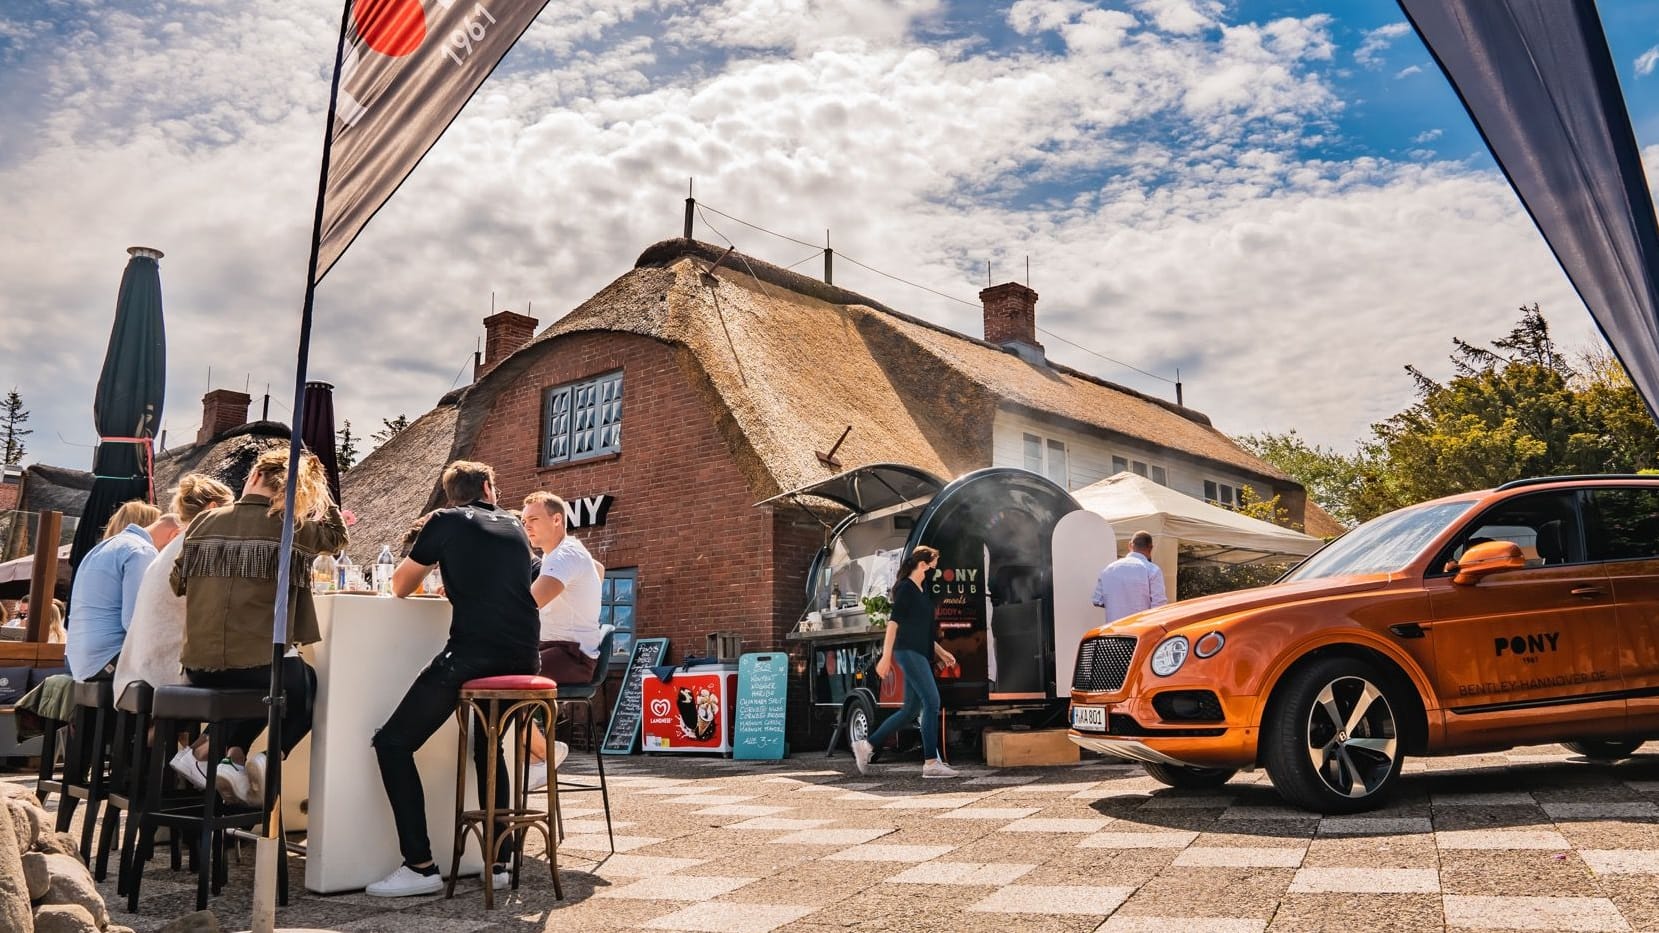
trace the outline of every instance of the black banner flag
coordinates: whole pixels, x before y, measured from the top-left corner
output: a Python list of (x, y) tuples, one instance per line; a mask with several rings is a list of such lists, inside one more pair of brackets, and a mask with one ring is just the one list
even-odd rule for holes
[(337, 107), (332, 128), (332, 153), (326, 185), (316, 280), (320, 281), (370, 219), (393, 194), (545, 6), (547, 0), (347, 0)]
[(1399, 0), (1399, 4), (1453, 85), (1497, 161), (1651, 411), (1659, 416), (1659, 226), (1609, 48), (1592, 0)]

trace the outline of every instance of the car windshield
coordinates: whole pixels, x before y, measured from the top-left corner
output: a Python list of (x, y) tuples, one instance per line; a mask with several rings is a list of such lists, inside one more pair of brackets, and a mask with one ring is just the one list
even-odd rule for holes
[(1473, 502), (1461, 501), (1414, 507), (1396, 511), (1371, 520), (1321, 549), (1283, 578), (1285, 582), (1313, 580), (1350, 575), (1395, 572), (1409, 564), (1438, 534), (1472, 507)]

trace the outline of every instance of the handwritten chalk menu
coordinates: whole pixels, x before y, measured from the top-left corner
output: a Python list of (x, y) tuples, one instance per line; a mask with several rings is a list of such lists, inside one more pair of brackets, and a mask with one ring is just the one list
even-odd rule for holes
[(636, 639), (631, 656), (623, 677), (621, 690), (615, 702), (601, 750), (604, 755), (628, 755), (634, 753), (638, 745), (643, 716), (643, 683), (646, 677), (652, 676), (652, 668), (660, 664), (665, 657), (669, 640), (665, 638)]
[(733, 755), (734, 759), (777, 760), (784, 758), (787, 703), (788, 654), (779, 653), (745, 654), (739, 660), (738, 683), (733, 738)]

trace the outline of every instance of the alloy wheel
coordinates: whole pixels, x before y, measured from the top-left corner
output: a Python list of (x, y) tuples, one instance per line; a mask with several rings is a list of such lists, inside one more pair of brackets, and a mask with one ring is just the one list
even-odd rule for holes
[(1387, 699), (1375, 684), (1360, 676), (1342, 676), (1327, 683), (1317, 695), (1309, 711), (1306, 733), (1307, 750), (1315, 770), (1325, 785), (1335, 793), (1354, 799), (1367, 797), (1379, 790), (1391, 775), (1398, 752), (1396, 719)]

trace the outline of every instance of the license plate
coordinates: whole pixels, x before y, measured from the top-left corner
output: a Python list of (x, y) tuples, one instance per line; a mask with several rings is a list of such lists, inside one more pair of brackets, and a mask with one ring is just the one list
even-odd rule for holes
[(1106, 728), (1106, 708), (1102, 706), (1084, 706), (1074, 705), (1071, 709), (1073, 726), (1078, 729), (1104, 732)]

